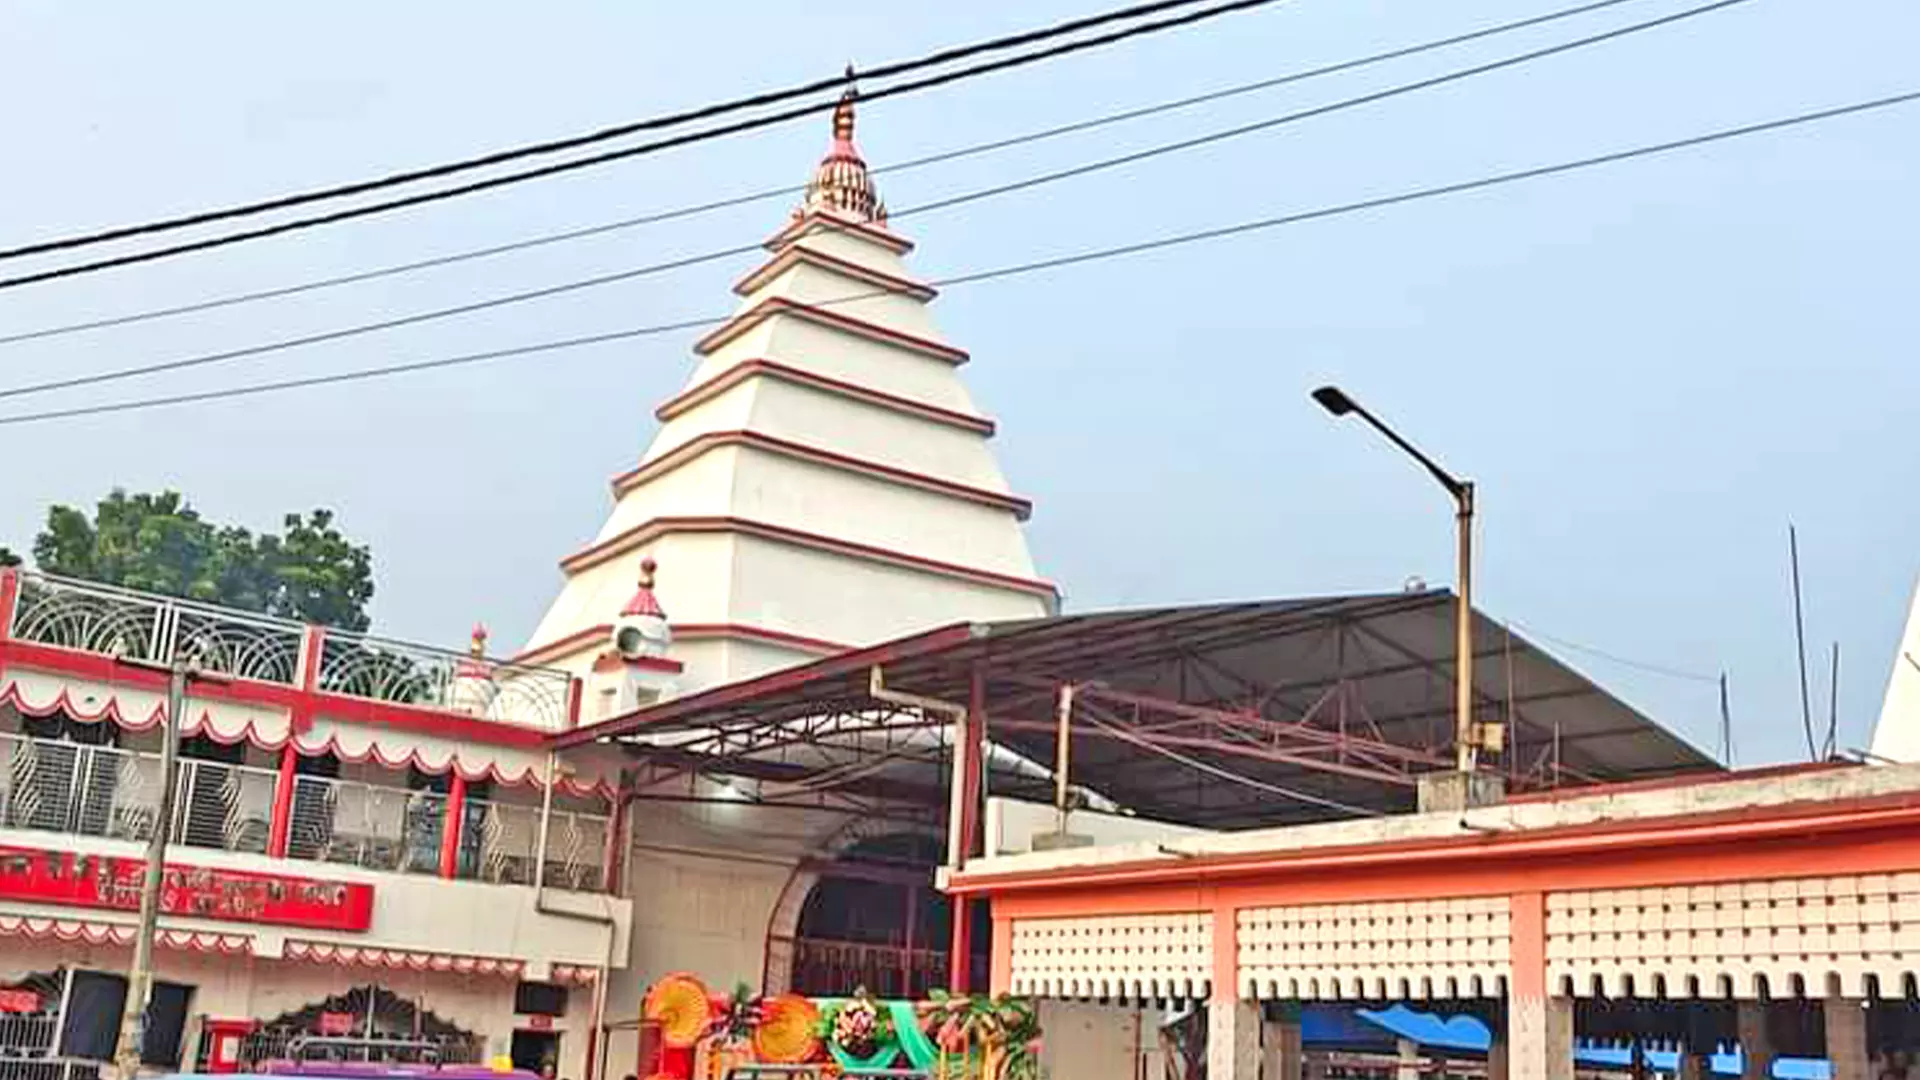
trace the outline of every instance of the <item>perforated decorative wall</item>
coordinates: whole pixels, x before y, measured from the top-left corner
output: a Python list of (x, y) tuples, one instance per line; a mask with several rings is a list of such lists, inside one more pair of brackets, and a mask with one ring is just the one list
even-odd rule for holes
[(1243, 909), (1238, 916), (1239, 978), (1242, 996), (1284, 999), (1355, 999), (1378, 1000), (1499, 996), (1511, 968), (1510, 903), (1503, 897), (1305, 906), (1281, 906)]
[(1207, 912), (1165, 914), (1013, 920), (1010, 978), (1013, 993), (1073, 998), (1196, 999), (1207, 997), (1211, 984), (1213, 915)]
[(1550, 986), (1576, 996), (1757, 997), (1764, 991), (1774, 996), (1868, 996), (1874, 979), (1882, 993), (1897, 997), (1920, 966), (1920, 872), (1754, 881), (1702, 886), (1558, 892), (1547, 894), (1547, 955)]

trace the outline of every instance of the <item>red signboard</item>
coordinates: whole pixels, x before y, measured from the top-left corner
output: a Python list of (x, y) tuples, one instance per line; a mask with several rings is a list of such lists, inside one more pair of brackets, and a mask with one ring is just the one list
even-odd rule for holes
[[(339, 882), (169, 863), (163, 875), (161, 910), (167, 914), (216, 920), (350, 932), (366, 931), (372, 922), (373, 887), (369, 884)], [(0, 900), (128, 911), (138, 911), (145, 860), (98, 855), (0, 846)]]
[(41, 998), (36, 991), (29, 989), (0, 989), (0, 1013), (29, 1014), (38, 1013), (41, 1009)]

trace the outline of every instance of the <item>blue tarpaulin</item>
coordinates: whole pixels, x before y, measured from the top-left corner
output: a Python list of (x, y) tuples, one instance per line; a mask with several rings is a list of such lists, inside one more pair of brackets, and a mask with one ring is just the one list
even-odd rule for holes
[[(1491, 1044), (1491, 1031), (1478, 1019), (1464, 1015), (1446, 1016), (1420, 1012), (1398, 1004), (1382, 1010), (1310, 1007), (1302, 1011), (1302, 1037), (1308, 1045), (1339, 1045), (1355, 1049), (1388, 1047), (1401, 1038), (1438, 1051), (1485, 1054)], [(1827, 1061), (1812, 1059), (1776, 1059), (1773, 1075), (1778, 1080), (1830, 1080), (1831, 1071)], [(1630, 1063), (1631, 1050), (1618, 1046), (1576, 1046), (1575, 1062), (1600, 1067), (1627, 1067)], [(1714, 1054), (1709, 1061), (1714, 1075), (1737, 1077), (1741, 1074), (1741, 1057), (1737, 1052)], [(1678, 1067), (1678, 1053), (1673, 1050), (1646, 1050), (1647, 1062), (1657, 1070), (1673, 1073)], [(1357, 1029), (1371, 1026), (1376, 1032), (1369, 1034)]]

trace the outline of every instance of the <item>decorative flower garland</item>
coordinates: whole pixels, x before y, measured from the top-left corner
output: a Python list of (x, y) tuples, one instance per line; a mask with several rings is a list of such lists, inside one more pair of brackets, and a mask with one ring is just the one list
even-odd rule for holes
[(891, 1018), (887, 1010), (881, 1008), (864, 987), (857, 990), (853, 998), (831, 1007), (821, 1020), (819, 1032), (831, 1045), (850, 1057), (857, 1059), (870, 1059), (894, 1039)]

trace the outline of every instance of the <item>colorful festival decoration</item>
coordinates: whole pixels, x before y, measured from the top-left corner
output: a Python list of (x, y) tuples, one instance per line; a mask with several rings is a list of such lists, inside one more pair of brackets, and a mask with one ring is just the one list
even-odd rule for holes
[(753, 1035), (753, 1046), (761, 1061), (776, 1064), (797, 1064), (814, 1060), (823, 1049), (816, 1032), (821, 1022), (821, 1013), (811, 1000), (798, 995), (788, 994), (768, 999), (763, 1003), (760, 1023)]
[(713, 1010), (708, 990), (696, 977), (682, 972), (663, 977), (648, 992), (643, 1003), (643, 1018), (659, 1022), (662, 1041), (667, 1048), (680, 1049), (691, 1048), (707, 1033), (712, 1022)]
[(649, 1080), (714, 1080), (741, 1065), (808, 1066), (805, 1075), (824, 1080), (884, 1069), (909, 1068), (937, 1080), (1045, 1080), (1040, 1065), (1040, 1028), (1032, 1002), (1003, 995), (954, 996), (935, 991), (927, 1002), (878, 1000), (862, 988), (846, 999), (810, 999), (793, 993), (763, 998), (742, 983), (729, 995), (714, 995), (694, 976), (676, 973), (655, 984), (645, 996), (645, 1017), (659, 1023), (666, 1054)]

